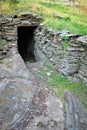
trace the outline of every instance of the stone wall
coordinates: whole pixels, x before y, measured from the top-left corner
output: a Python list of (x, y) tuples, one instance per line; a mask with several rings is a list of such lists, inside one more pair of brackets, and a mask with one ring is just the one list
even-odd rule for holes
[[(39, 26), (35, 32), (35, 54), (40, 55), (41, 57), (42, 53), (41, 55), (42, 52), (48, 59), (52, 64), (56, 70), (62, 74), (66, 75), (67, 76), (75, 76), (75, 75), (83, 80), (86, 85), (87, 85), (87, 52), (87, 36), (83, 36), (72, 34), (71, 35), (68, 31), (64, 30), (60, 32), (56, 32), (56, 33), (52, 30), (52, 29), (40, 26)], [(54, 32), (55, 34), (54, 36)], [(39, 50), (41, 51), (38, 51)]]
[[(34, 53), (35, 51), (35, 57), (37, 61), (42, 60), (43, 60), (46, 58), (50, 61), (55, 69), (62, 74), (63, 74), (69, 77), (69, 76), (74, 77), (75, 75), (84, 81), (85, 84), (87, 85), (87, 44), (87, 36), (83, 36), (72, 34), (71, 34), (66, 30), (65, 30), (58, 32), (54, 32), (51, 28), (49, 28), (39, 25), (40, 21), (42, 18), (39, 16), (35, 14), (29, 13), (24, 13), (19, 16), (15, 15), (11, 17), (0, 16), (0, 59), (2, 59), (10, 55), (9, 51), (12, 46), (13, 48), (13, 46), (17, 48), (17, 41), (18, 37), (17, 36), (17, 30), (18, 26), (38, 26), (38, 27), (35, 32), (35, 48)], [(54, 34), (55, 33), (55, 36)]]
[(23, 13), (18, 16), (19, 15), (16, 15), (8, 17), (1, 15), (0, 16), (0, 59), (2, 59), (8, 56), (9, 55), (8, 53), (10, 48), (14, 46), (17, 47), (17, 38), (18, 40), (17, 32), (17, 28), (20, 26), (29, 26), (27, 27), (32, 26), (38, 26), (40, 21), (42, 18), (36, 14), (35, 14), (28, 12), (27, 13)]

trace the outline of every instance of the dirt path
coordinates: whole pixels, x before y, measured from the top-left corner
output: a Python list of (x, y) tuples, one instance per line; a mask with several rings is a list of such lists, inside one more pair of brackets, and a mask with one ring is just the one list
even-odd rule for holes
[(36, 91), (33, 97), (31, 102), (24, 113), (20, 120), (12, 127), (10, 128), (16, 130), (64, 130), (64, 125), (65, 127), (64, 121), (65, 123), (64, 115), (64, 111), (62, 103), (58, 97), (54, 94), (52, 88), (47, 87), (46, 83), (47, 79), (46, 77), (42, 76), (40, 78), (36, 78), (36, 76), (35, 75), (41, 71), (43, 68), (44, 70), (44, 64), (47, 64), (44, 62), (39, 62), (35, 63), (30, 63), (26, 66), (28, 67), (30, 72), (32, 73), (32, 77), (33, 85), (34, 86), (36, 87)]

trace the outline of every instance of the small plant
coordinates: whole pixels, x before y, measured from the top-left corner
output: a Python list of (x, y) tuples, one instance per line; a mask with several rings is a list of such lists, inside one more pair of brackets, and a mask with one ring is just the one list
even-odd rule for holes
[(19, 78), (24, 79), (25, 77), (21, 75), (18, 75), (15, 77)]
[(62, 45), (61, 43), (62, 47), (67, 48), (69, 45), (68, 41), (66, 39), (63, 43), (62, 41)]
[(67, 55), (67, 53), (65, 49), (61, 51), (61, 55), (63, 56)]
[(1, 60), (0, 59), (0, 64), (4, 64), (5, 63)]
[(63, 34), (60, 34), (62, 40), (67, 40), (68, 38), (66, 35), (66, 33), (61, 33)]
[(41, 74), (36, 74), (35, 76), (36, 78), (40, 78), (41, 76)]
[(19, 3), (19, 0), (6, 0), (12, 4), (16, 4)]
[(27, 66), (29, 64), (31, 63), (28, 61), (26, 61)]
[(42, 123), (41, 121), (37, 123), (37, 126), (42, 127), (40, 126), (44, 126), (43, 121)]
[(66, 17), (65, 20), (67, 21), (71, 21), (70, 17)]
[(82, 58), (81, 56), (77, 63), (78, 67), (80, 67), (82, 62)]
[(9, 43), (5, 40), (3, 39), (2, 39), (0, 39), (0, 45), (5, 46)]

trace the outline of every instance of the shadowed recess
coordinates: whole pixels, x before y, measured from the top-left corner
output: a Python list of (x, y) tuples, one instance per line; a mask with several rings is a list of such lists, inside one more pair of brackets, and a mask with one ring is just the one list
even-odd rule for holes
[(24, 61), (26, 61), (35, 62), (34, 51), (34, 30), (38, 27), (36, 26), (20, 26), (17, 28), (18, 38), (18, 49), (19, 53), (22, 57)]

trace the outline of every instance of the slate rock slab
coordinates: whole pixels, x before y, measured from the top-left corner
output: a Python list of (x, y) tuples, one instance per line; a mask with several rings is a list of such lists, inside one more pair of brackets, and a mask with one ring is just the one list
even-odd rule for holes
[(19, 54), (16, 53), (15, 49), (10, 50), (12, 51), (10, 57), (6, 58), (2, 60), (2, 64), (0, 64), (0, 130), (5, 130), (9, 128), (9, 126), (13, 124), (18, 120), (25, 110), (30, 101), (30, 100), (33, 96), (34, 92), (34, 88), (31, 83), (30, 80), (30, 75), (29, 71), (26, 67), (22, 59)]
[(65, 95), (65, 105), (66, 119), (66, 129), (69, 130), (87, 130), (87, 109), (85, 109), (85, 108), (80, 102), (76, 97), (75, 99), (75, 96), (69, 92), (66, 92)]

